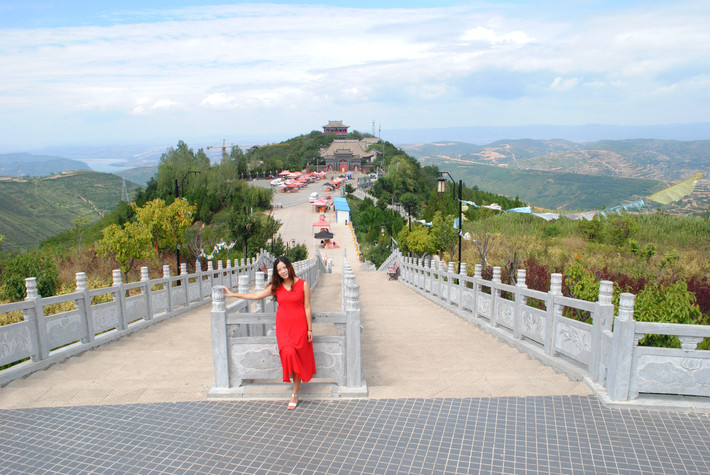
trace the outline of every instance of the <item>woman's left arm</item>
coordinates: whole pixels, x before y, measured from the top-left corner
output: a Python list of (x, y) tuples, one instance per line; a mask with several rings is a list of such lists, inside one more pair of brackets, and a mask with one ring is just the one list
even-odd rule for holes
[(311, 300), (311, 292), (308, 283), (304, 279), (304, 306), (306, 318), (307, 326), (307, 339), (310, 343), (313, 339), (312, 322), (312, 312), (310, 300)]

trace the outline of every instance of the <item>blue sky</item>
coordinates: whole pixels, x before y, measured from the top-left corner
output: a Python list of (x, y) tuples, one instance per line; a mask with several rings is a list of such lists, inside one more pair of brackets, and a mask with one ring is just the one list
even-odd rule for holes
[(25, 0), (0, 3), (0, 153), (54, 145), (189, 140), (196, 137), (223, 137), (234, 144), (246, 137), (269, 135), (278, 140), (319, 128), (329, 120), (342, 120), (353, 129), (371, 132), (373, 120), (386, 139), (386, 129), (543, 124), (571, 125), (594, 124), (635, 125), (710, 122), (710, 1), (463, 2), (459, 1), (307, 1), (262, 3), (183, 0), (153, 0), (113, 2)]

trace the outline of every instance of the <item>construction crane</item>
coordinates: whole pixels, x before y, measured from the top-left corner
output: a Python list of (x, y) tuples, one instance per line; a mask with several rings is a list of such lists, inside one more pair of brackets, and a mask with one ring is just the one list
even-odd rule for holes
[(228, 157), (227, 151), (226, 148), (226, 139), (223, 139), (223, 144), (220, 146), (209, 146), (205, 148), (210, 149), (221, 148), (222, 152), (222, 158), (224, 159)]

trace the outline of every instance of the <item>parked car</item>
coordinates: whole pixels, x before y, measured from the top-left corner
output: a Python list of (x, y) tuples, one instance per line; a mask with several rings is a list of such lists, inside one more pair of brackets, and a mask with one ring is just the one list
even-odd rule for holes
[(313, 203), (314, 202), (318, 200), (318, 193), (316, 192), (314, 192), (310, 194), (309, 198), (309, 202)]
[(278, 186), (284, 183), (284, 181), (280, 178), (279, 178), (270, 182), (271, 186)]

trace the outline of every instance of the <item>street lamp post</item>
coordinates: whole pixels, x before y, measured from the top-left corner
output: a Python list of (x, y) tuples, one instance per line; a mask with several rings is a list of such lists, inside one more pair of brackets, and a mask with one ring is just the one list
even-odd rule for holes
[[(459, 180), (458, 187), (458, 225), (457, 229), (458, 235), (458, 268), (457, 272), (460, 274), (461, 269), (462, 251), (462, 189), (463, 187), (462, 180)], [(446, 192), (446, 183), (447, 179), (443, 175), (447, 175), (454, 185), (454, 197), (456, 200), (456, 182), (448, 172), (439, 172), (439, 176), (437, 179), (437, 191), (440, 195)]]

